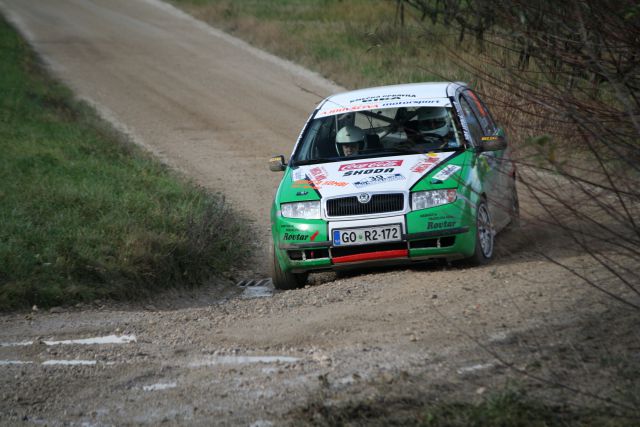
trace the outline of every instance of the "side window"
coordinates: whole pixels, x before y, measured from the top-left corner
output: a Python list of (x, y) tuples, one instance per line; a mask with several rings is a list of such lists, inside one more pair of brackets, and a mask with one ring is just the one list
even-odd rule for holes
[(470, 90), (465, 90), (462, 95), (467, 101), (470, 106), (476, 114), (480, 125), (485, 135), (493, 135), (497, 130), (494, 122), (488, 110), (484, 104), (475, 93)]
[(473, 144), (478, 144), (481, 140), (484, 135), (478, 119), (476, 115), (468, 102), (465, 98), (461, 97), (460, 96), (459, 100), (463, 111), (464, 117), (470, 132), (473, 139)]

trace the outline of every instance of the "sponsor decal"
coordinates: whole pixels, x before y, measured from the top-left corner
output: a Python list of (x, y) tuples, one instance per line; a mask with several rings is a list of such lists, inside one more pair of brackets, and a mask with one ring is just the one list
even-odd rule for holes
[(432, 180), (443, 181), (444, 181), (461, 169), (461, 167), (456, 165), (447, 165), (440, 171), (432, 177)]
[(425, 213), (420, 215), (420, 218), (429, 218), (434, 217), (440, 215), (437, 213)]
[(317, 166), (310, 169), (310, 173), (314, 182), (326, 180), (328, 176), (328, 174), (325, 168), (320, 166)]
[(443, 215), (439, 213), (426, 213), (420, 215), (420, 218), (428, 218), (432, 221), (436, 221), (448, 219), (454, 219), (455, 217), (451, 215)]
[(484, 136), (480, 138), (482, 139), (480, 140), (485, 141), (493, 141), (498, 139), (498, 136)]
[(361, 188), (366, 187), (372, 185), (384, 183), (389, 182), (402, 180), (407, 179), (403, 175), (399, 174), (395, 174), (393, 175), (379, 175), (368, 177), (360, 181), (353, 183), (356, 188)]
[(308, 195), (309, 192), (307, 191), (298, 191), (296, 194), (296, 196), (304, 196)]
[(295, 181), (302, 180), (306, 178), (306, 174), (304, 170), (302, 169), (297, 169), (292, 171), (292, 180)]
[(321, 112), (321, 115), (334, 115), (336, 114), (350, 112), (362, 110), (369, 110), (373, 109), (380, 108), (379, 104), (367, 104), (363, 105), (347, 107), (336, 108), (324, 111)]
[(454, 226), (455, 225), (455, 221), (440, 221), (438, 222), (429, 222), (427, 225), (427, 230), (440, 230), (450, 228)]
[(382, 107), (391, 107), (403, 105), (414, 105), (437, 104), (441, 104), (442, 101), (438, 100), (408, 100), (410, 101), (405, 101), (387, 102), (382, 104)]
[(417, 96), (414, 94), (391, 94), (387, 95), (379, 95), (361, 98), (355, 99), (349, 101), (350, 103), (359, 102), (368, 102), (385, 101), (396, 100), (404, 98), (414, 98)]
[(344, 177), (348, 176), (365, 175), (372, 174), (389, 173), (393, 173), (395, 169), (396, 168), (388, 168), (384, 169), (380, 168), (381, 169), (368, 169), (352, 170), (348, 171), (343, 174)]
[(383, 160), (385, 161), (380, 161), (362, 162), (345, 164), (340, 166), (338, 170), (341, 171), (358, 170), (362, 169), (375, 168), (387, 168), (392, 167), (401, 166), (404, 160)]
[(429, 158), (419, 160), (415, 165), (411, 167), (410, 171), (417, 173), (423, 173), (435, 167), (441, 160), (437, 157), (427, 157)]
[(317, 181), (305, 179), (293, 181), (292, 188), (306, 188), (319, 189), (325, 186), (332, 186), (343, 187), (348, 185), (350, 183), (330, 180), (322, 181)]
[(289, 233), (285, 232), (283, 235), (282, 239), (286, 241), (306, 241), (309, 237), (308, 235), (301, 233)]
[(314, 241), (317, 236), (319, 235), (319, 231), (314, 231), (316, 232), (312, 234), (310, 238), (311, 241)]

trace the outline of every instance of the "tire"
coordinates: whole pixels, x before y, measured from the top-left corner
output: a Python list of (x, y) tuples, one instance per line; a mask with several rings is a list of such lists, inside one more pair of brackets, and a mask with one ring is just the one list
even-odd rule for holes
[(495, 233), (487, 205), (485, 201), (481, 201), (476, 210), (476, 241), (474, 254), (465, 260), (471, 265), (477, 266), (489, 263), (493, 257), (494, 253)]
[(307, 281), (308, 273), (301, 273), (297, 274), (282, 270), (281, 266), (276, 254), (275, 248), (272, 247), (272, 263), (271, 274), (274, 287), (279, 290), (290, 290), (304, 287)]

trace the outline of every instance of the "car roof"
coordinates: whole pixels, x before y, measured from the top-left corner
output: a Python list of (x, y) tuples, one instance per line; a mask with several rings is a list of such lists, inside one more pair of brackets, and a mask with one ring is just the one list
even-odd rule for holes
[(330, 96), (322, 101), (318, 107), (320, 115), (331, 115), (342, 112), (374, 108), (416, 104), (439, 106), (449, 105), (449, 97), (454, 95), (458, 88), (466, 86), (463, 82), (431, 82), (426, 83), (402, 84), (367, 88), (341, 93)]

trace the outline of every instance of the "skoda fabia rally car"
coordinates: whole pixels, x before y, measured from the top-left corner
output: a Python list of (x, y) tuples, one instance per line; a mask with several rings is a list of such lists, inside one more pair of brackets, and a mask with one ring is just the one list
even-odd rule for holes
[(517, 219), (518, 207), (514, 168), (503, 132), (495, 123), (485, 105), (473, 91), (462, 83), (422, 83), (365, 89), (330, 96), (320, 103), (304, 126), (287, 165), (283, 156), (272, 157), (269, 169), (285, 173), (277, 191), (271, 213), (273, 244), (273, 282), (276, 288), (287, 289), (303, 286), (310, 271), (346, 269), (371, 265), (401, 264), (440, 258), (450, 261), (465, 259), (476, 265), (488, 262), (493, 257), (495, 233)]

